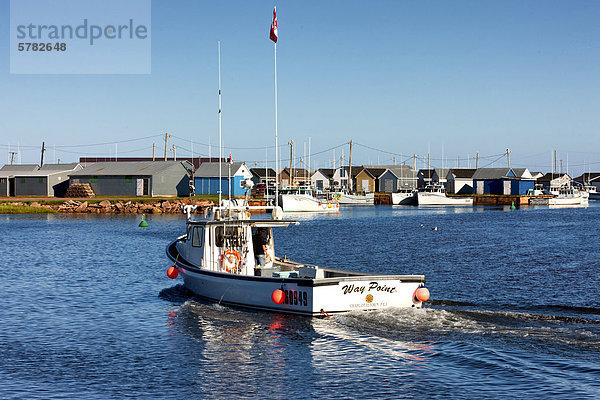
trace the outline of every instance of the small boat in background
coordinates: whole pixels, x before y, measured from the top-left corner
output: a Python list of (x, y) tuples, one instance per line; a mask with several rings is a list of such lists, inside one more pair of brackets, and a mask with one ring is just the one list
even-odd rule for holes
[(337, 200), (340, 204), (359, 205), (374, 205), (374, 193), (351, 193), (344, 189), (336, 192), (332, 192), (332, 199)]
[(279, 190), (279, 204), (284, 212), (319, 212), (321, 213), (340, 212), (340, 203), (336, 200), (332, 199), (315, 197), (311, 188), (287, 188)]
[(588, 206), (589, 193), (572, 185), (567, 185), (555, 190), (549, 192), (555, 196), (551, 198), (534, 198), (530, 199), (530, 205), (537, 205), (560, 206)]
[(391, 193), (392, 205), (411, 205), (416, 204), (417, 200), (417, 191), (410, 189), (404, 189), (394, 193)]
[(443, 205), (452, 206), (468, 206), (473, 205), (473, 198), (469, 197), (448, 197), (443, 185), (436, 184), (432, 184), (426, 186), (422, 191), (417, 192), (417, 202), (419, 206), (426, 205), (434, 205), (439, 206)]

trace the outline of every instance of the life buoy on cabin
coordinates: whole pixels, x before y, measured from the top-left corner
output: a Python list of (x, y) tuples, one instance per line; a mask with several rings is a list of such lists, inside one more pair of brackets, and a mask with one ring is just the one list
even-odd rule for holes
[(237, 269), (241, 263), (241, 257), (238, 251), (231, 249), (227, 249), (221, 256), (221, 268), (227, 271), (227, 272), (231, 272)]

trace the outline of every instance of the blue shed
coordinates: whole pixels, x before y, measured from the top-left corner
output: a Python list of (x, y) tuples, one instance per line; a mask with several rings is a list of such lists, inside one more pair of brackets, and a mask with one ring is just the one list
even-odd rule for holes
[(221, 163), (208, 162), (201, 164), (194, 174), (195, 194), (207, 194), (218, 195), (219, 187), (219, 166), (221, 169), (221, 179), (222, 195), (229, 195), (230, 191), (232, 196), (242, 196), (245, 194), (244, 181), (252, 178), (252, 174), (243, 161), (231, 164), (231, 180), (229, 183), (229, 164), (225, 162)]
[(525, 195), (528, 189), (533, 189), (535, 181), (531, 174), (527, 168), (519, 168), (515, 169), (509, 168), (478, 168), (473, 175), (473, 185), (475, 194), (517, 195)]

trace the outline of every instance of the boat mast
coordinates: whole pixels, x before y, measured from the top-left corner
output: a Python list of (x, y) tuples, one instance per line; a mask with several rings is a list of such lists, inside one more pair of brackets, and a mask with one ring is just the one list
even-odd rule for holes
[(218, 41), (218, 122), (219, 144), (219, 213), (221, 214), (222, 189), (222, 172), (221, 168), (222, 154), (222, 148), (221, 125), (221, 110), (222, 106), (221, 89), (220, 59), (220, 41)]
[(352, 147), (353, 143), (352, 140), (350, 140), (349, 145), (349, 173), (348, 180), (349, 194), (352, 194), (353, 192), (352, 175)]

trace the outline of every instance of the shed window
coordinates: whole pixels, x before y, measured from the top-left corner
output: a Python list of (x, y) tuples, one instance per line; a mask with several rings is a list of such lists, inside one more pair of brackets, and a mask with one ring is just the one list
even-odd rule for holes
[(127, 183), (131, 183), (132, 181), (132, 177), (130, 176), (126, 176), (125, 178), (125, 182)]
[(204, 228), (201, 226), (194, 226), (192, 230), (192, 246), (195, 247), (200, 247), (203, 245), (204, 233)]
[(97, 183), (98, 179), (98, 177), (96, 176), (94, 176), (90, 178), (90, 183)]
[(44, 183), (44, 179), (41, 177), (38, 178), (38, 183), (40, 183), (40, 184)]
[(25, 184), (26, 180), (25, 178), (20, 178), (20, 182), (21, 184)]

